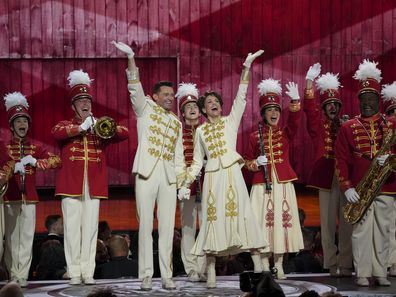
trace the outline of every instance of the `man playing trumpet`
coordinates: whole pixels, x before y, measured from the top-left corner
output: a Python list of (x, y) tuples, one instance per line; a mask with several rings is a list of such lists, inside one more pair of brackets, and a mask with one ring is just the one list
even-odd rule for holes
[(71, 89), (69, 95), (71, 99), (72, 108), (76, 116), (71, 120), (60, 121), (51, 131), (58, 142), (61, 150), (62, 167), (57, 176), (55, 195), (62, 197), (62, 209), (64, 221), (64, 242), (66, 262), (71, 285), (79, 285), (82, 281), (87, 285), (96, 284), (93, 278), (95, 266), (96, 242), (98, 228), (99, 200), (108, 198), (108, 190), (106, 156), (104, 150), (108, 144), (118, 142), (128, 138), (128, 129), (123, 126), (116, 126), (114, 136), (110, 139), (104, 139), (95, 134), (94, 129), (96, 121), (92, 114), (92, 97), (90, 93), (91, 80), (88, 74), (80, 70), (75, 70), (70, 73), (68, 78)]

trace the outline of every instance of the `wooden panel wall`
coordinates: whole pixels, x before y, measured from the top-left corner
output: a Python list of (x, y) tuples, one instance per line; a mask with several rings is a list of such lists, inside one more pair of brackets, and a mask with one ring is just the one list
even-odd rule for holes
[[(165, 79), (196, 83), (201, 91), (212, 89), (220, 92), (224, 98), (224, 109), (227, 114), (237, 90), (242, 63), (247, 53), (262, 48), (266, 53), (253, 66), (247, 106), (240, 129), (237, 149), (243, 154), (248, 134), (259, 120), (257, 84), (263, 79), (271, 76), (285, 83), (292, 80), (298, 83), (302, 94), (306, 70), (312, 63), (321, 62), (323, 71), (339, 72), (343, 87), (341, 93), (344, 104), (343, 112), (352, 116), (358, 113), (356, 94), (357, 86), (352, 76), (362, 59), (369, 58), (378, 61), (383, 72), (383, 83), (391, 83), (396, 77), (395, 35), (396, 1), (389, 0), (187, 0), (2, 0), (0, 6), (0, 96), (18, 89), (28, 96), (33, 119), (32, 137), (49, 146), (50, 150), (57, 150), (50, 134), (51, 127), (59, 120), (72, 116), (67, 95), (66, 77), (69, 71), (75, 68), (82, 68), (88, 71), (94, 79), (95, 115), (110, 115), (131, 129), (129, 142), (112, 147), (109, 154), (110, 172), (110, 185), (126, 185), (130, 183), (129, 174), (136, 145), (135, 120), (127, 95), (124, 74), (126, 59), (109, 43), (115, 39), (131, 45), (136, 53), (146, 92), (150, 94), (150, 88), (157, 79)], [(311, 143), (305, 129), (305, 116), (291, 150), (292, 163), (299, 176), (301, 183), (305, 182), (313, 161)], [(54, 172), (38, 177), (38, 186), (53, 186)], [(0, 136), (3, 140), (10, 136), (5, 116), (0, 118)], [(282, 121), (287, 117), (287, 101), (285, 97)], [(1, 104), (0, 113), (4, 115), (5, 109)]]

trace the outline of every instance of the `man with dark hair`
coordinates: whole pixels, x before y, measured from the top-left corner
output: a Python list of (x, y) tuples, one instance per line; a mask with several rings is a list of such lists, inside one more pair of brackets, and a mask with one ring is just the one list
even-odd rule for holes
[(51, 240), (58, 240), (63, 246), (63, 232), (64, 232), (63, 228), (64, 228), (63, 224), (63, 220), (61, 215), (48, 215), (45, 221), (45, 226), (48, 231), (48, 234), (44, 241)]
[(127, 242), (125, 238), (119, 235), (113, 235), (109, 240), (108, 244), (108, 248), (110, 256), (110, 261), (104, 264), (99, 266), (97, 270), (97, 278), (110, 279), (125, 277), (138, 277), (138, 266), (136, 260), (131, 260), (127, 258), (129, 250)]
[(156, 83), (153, 88), (153, 94), (158, 94), (161, 90), (162, 87), (168, 87), (173, 88), (173, 83), (169, 81), (160, 81)]
[[(160, 82), (155, 86), (152, 98), (145, 96), (139, 77), (139, 71), (135, 64), (134, 53), (129, 46), (121, 42), (113, 42), (114, 45), (128, 56), (128, 65), (127, 74), (131, 103), (137, 119), (138, 146), (135, 157), (132, 171), (135, 175), (135, 186), (137, 213), (139, 218), (139, 250), (138, 254), (139, 264), (139, 277), (142, 281), (141, 290), (152, 290), (153, 262), (152, 238), (154, 204), (157, 203), (157, 210), (159, 241), (159, 260), (163, 289), (176, 289), (175, 285), (172, 279), (172, 249), (175, 212), (176, 208), (176, 189), (180, 188), (185, 175), (185, 167), (182, 140), (182, 124), (176, 115), (171, 112), (175, 96), (172, 84)], [(189, 194), (189, 189), (179, 192), (179, 198)]]

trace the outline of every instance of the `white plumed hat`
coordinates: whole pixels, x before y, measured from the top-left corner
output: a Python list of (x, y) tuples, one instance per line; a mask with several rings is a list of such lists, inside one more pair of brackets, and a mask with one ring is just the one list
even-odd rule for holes
[(281, 100), (282, 88), (279, 81), (271, 78), (269, 78), (261, 81), (258, 86), (258, 90), (260, 95), (259, 101), (260, 111), (264, 108), (275, 106), (281, 109)]
[(196, 102), (198, 101), (199, 93), (197, 87), (196, 89), (196, 84), (190, 83), (180, 83), (177, 92), (175, 96), (177, 99), (179, 103), (179, 108), (182, 113), (183, 106), (189, 102)]
[(71, 89), (69, 93), (69, 97), (71, 98), (72, 103), (76, 100), (78, 99), (85, 98), (92, 100), (92, 97), (90, 93), (90, 87), (91, 83), (93, 80), (89, 77), (88, 73), (85, 72), (80, 69), (81, 70), (74, 70), (70, 72), (68, 77), (69, 85)]
[(5, 105), (9, 122), (10, 125), (14, 119), (21, 116), (27, 117), (31, 122), (31, 118), (28, 112), (29, 106), (26, 98), (22, 93), (18, 92), (15, 92), (7, 94), (4, 97)]

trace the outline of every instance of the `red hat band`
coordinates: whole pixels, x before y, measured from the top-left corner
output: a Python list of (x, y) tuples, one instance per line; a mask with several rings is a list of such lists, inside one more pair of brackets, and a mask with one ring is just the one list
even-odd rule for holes
[(29, 114), (28, 113), (28, 109), (24, 106), (20, 105), (16, 105), (12, 107), (7, 111), (8, 121), (9, 119), (9, 124), (13, 123), (11, 122), (18, 117), (23, 117), (21, 116), (28, 118), (29, 121), (31, 121), (31, 118)]
[(391, 111), (391, 110), (396, 109), (396, 100), (385, 100), (387, 101), (383, 101), (383, 109), (386, 114)]
[(326, 104), (331, 103), (331, 102), (338, 103), (342, 106), (342, 102), (339, 98), (339, 94), (338, 90), (333, 89), (329, 89), (320, 94), (321, 107), (323, 108)]
[(278, 94), (274, 93), (268, 93), (260, 97), (259, 102), (260, 110), (263, 110), (261, 109), (266, 108), (274, 106), (280, 108), (278, 109), (282, 109), (281, 107), (280, 100), (281, 102), (280, 97)]
[(372, 78), (366, 78), (368, 79), (359, 81), (359, 89), (358, 96), (364, 93), (370, 92), (379, 95), (381, 87), (379, 82), (376, 80)]
[(183, 109), (184, 105), (190, 102), (195, 102), (196, 104), (198, 99), (194, 96), (190, 95), (186, 96), (185, 96), (180, 99), (179, 100), (179, 106), (180, 112), (183, 112)]
[(69, 97), (71, 98), (71, 102), (74, 103), (75, 100), (83, 98), (87, 98), (91, 100), (92, 102), (92, 97), (90, 93), (90, 88), (88, 85), (84, 84), (78, 84), (74, 86), (71, 89), (69, 93)]

